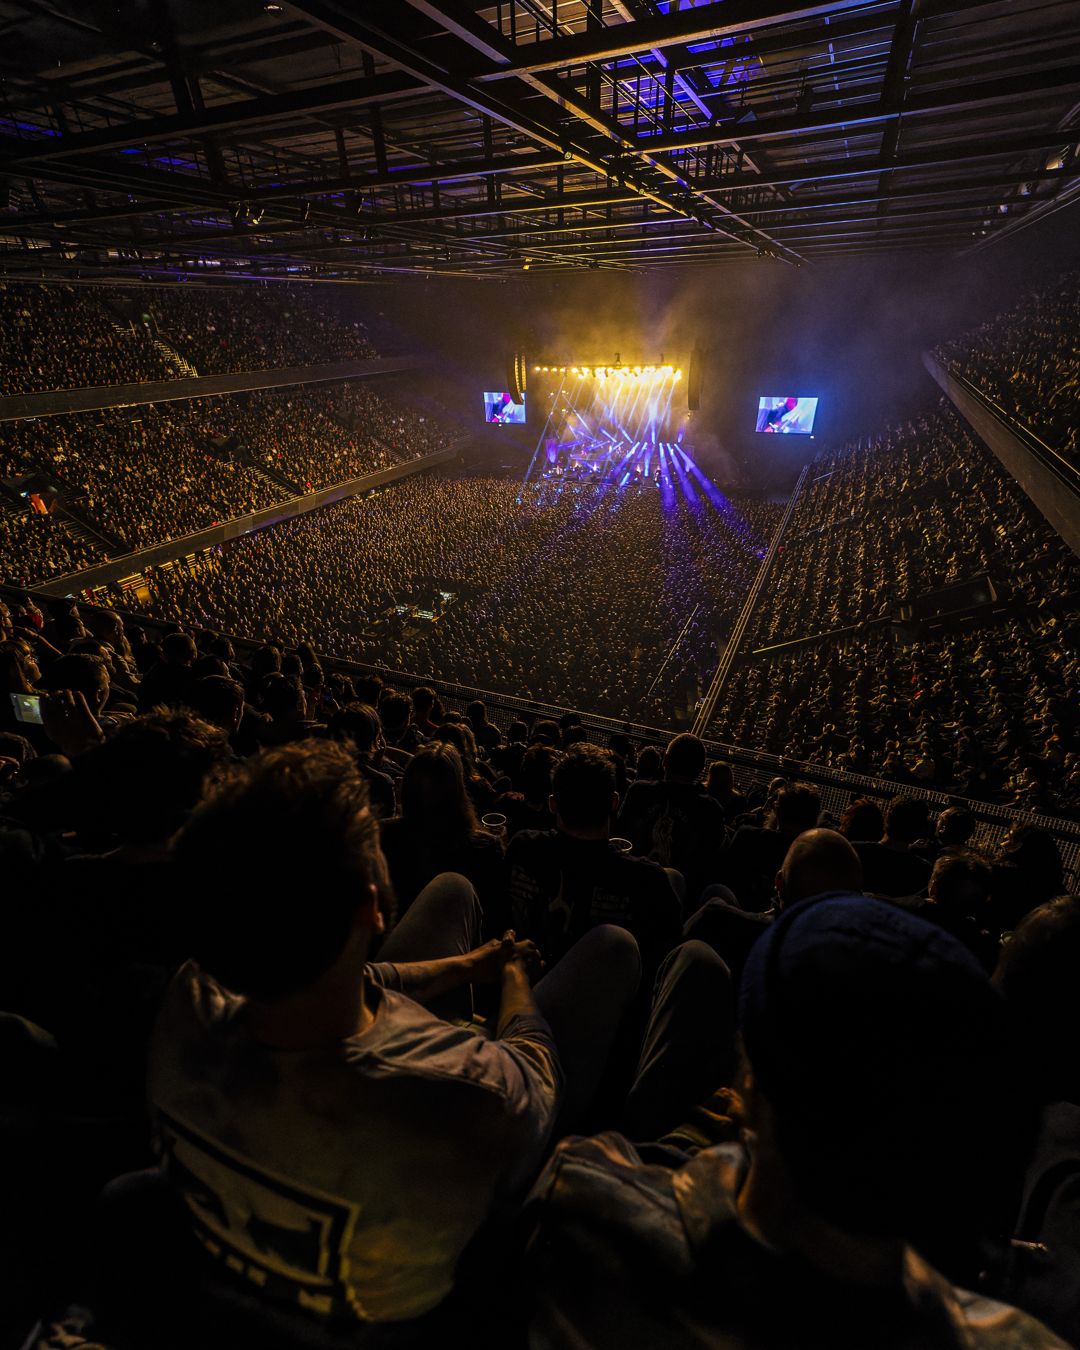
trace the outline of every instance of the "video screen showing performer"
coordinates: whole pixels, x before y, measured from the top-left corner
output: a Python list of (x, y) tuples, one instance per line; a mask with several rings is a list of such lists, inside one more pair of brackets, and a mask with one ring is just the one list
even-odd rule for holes
[(783, 396), (759, 397), (757, 421), (755, 430), (760, 433), (775, 434), (812, 434), (818, 401), (817, 397)]
[(493, 424), (524, 424), (526, 420), (524, 397), (521, 403), (514, 403), (510, 392), (484, 392), (485, 410), (485, 422)]

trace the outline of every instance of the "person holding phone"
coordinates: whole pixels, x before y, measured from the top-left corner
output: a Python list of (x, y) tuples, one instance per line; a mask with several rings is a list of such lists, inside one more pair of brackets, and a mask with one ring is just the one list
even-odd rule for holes
[(53, 749), (48, 742), (42, 724), (41, 701), (43, 690), (41, 686), (41, 673), (28, 640), (19, 635), (0, 643), (0, 679), (4, 692), (0, 700), (0, 730), (13, 732), (26, 737), (37, 752), (48, 752)]

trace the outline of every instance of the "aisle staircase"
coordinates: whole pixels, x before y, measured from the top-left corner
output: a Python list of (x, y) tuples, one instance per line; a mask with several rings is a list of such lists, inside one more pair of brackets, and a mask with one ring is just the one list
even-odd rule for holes
[(177, 378), (199, 378), (199, 372), (189, 360), (159, 337), (152, 334), (150, 341), (168, 367), (175, 372)]
[(716, 671), (701, 703), (692, 730), (694, 734), (705, 739), (717, 705), (735, 663), (758, 601), (763, 592), (782, 540), (790, 523), (811, 466), (806, 464), (802, 470), (756, 577), (720, 657)]
[[(85, 523), (58, 506), (53, 513), (53, 520), (61, 522), (70, 538), (87, 546), (100, 562), (107, 561), (111, 550), (114, 554), (118, 551)], [(4, 496), (0, 498), (0, 519), (22, 529), (32, 511), (28, 504)], [(88, 561), (84, 566), (92, 565)]]
[(67, 532), (76, 540), (84, 543), (95, 550), (104, 560), (116, 556), (127, 549), (117, 541), (112, 541), (92, 526), (86, 517), (74, 512), (66, 505), (59, 505), (53, 514), (64, 520)]
[(284, 490), (290, 497), (304, 496), (305, 490), (300, 485), (296, 484), (279, 472), (269, 468), (258, 461), (245, 447), (241, 447), (242, 462), (255, 476), (262, 479), (280, 491)]
[[(196, 367), (185, 357), (155, 333), (147, 329), (147, 334), (151, 344), (167, 369), (171, 372), (173, 378), (198, 378), (199, 373)], [(110, 304), (103, 302), (103, 308), (108, 323), (113, 332), (126, 340), (138, 340), (138, 330), (133, 322), (118, 316), (116, 311)]]
[(81, 508), (73, 504), (85, 495), (85, 488), (73, 487), (59, 477), (52, 466), (34, 461), (29, 467), (39, 474), (57, 490), (59, 500), (54, 510), (54, 516), (64, 519), (68, 530), (74, 538), (85, 541), (106, 558), (113, 558), (130, 551), (127, 543), (105, 531)]

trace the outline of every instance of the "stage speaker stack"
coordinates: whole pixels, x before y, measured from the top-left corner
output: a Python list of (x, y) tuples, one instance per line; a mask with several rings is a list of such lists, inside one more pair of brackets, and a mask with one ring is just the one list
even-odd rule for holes
[(523, 402), (526, 389), (526, 365), (524, 352), (516, 351), (509, 356), (506, 373), (506, 389), (511, 395), (513, 402), (519, 404)]
[(687, 405), (689, 411), (694, 412), (699, 411), (704, 370), (704, 352), (696, 343), (691, 353), (688, 371), (687, 386)]

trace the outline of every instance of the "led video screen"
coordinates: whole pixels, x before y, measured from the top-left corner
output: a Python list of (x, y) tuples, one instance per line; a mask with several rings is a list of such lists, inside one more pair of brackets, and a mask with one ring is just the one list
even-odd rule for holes
[(782, 434), (812, 434), (818, 402), (817, 397), (793, 396), (761, 396), (759, 400), (756, 429), (759, 433)]
[(484, 392), (485, 422), (495, 424), (524, 424), (526, 420), (526, 413), (524, 400), (520, 403), (514, 403), (510, 392)]

